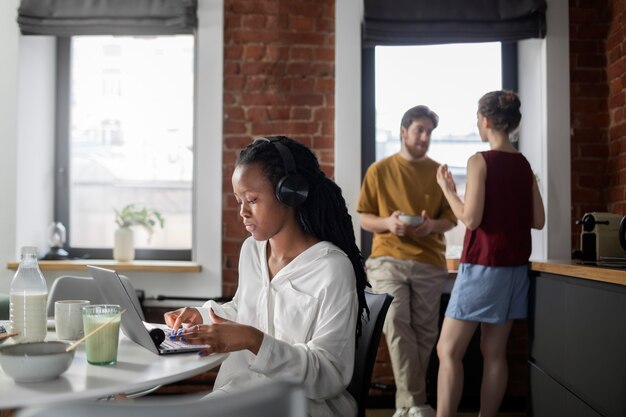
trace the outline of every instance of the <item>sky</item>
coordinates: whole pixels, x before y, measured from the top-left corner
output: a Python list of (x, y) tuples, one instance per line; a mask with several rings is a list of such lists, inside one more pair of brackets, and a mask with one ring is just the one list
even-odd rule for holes
[(395, 134), (399, 129), (400, 120), (404, 112), (411, 107), (420, 104), (427, 105), (440, 116), (440, 125), (433, 133), (433, 139), (441, 138), (450, 134), (461, 135), (476, 133), (476, 111), (478, 99), (487, 92), (501, 88), (501, 73), (500, 42), (492, 43), (413, 46), (376, 47), (376, 97), (377, 127), (390, 128)]

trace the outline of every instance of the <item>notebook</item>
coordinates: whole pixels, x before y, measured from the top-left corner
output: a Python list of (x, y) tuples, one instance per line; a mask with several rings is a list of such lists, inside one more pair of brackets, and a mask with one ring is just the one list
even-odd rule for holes
[(121, 328), (124, 334), (131, 340), (156, 354), (161, 355), (165, 354), (195, 352), (204, 349), (208, 345), (190, 345), (169, 339), (170, 330), (165, 324), (147, 323), (142, 320), (126, 288), (116, 272), (108, 269), (92, 266), (87, 266), (93, 278), (106, 303), (117, 304), (127, 311), (121, 317)]

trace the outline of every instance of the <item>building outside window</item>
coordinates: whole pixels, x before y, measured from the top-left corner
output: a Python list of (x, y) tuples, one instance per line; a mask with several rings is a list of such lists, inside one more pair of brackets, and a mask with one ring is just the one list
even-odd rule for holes
[(114, 210), (132, 204), (158, 210), (166, 220), (164, 229), (157, 228), (151, 239), (142, 228), (135, 228), (136, 258), (191, 259), (192, 232), (194, 74), (194, 37), (190, 35), (140, 37), (76, 36), (63, 40), (69, 53), (59, 53), (60, 67), (66, 71), (67, 91), (58, 92), (67, 99), (60, 101), (58, 119), (68, 129), (60, 129), (57, 141), (57, 171), (63, 176), (57, 181), (55, 210), (68, 229), (69, 252), (74, 256), (109, 257), (116, 227)]

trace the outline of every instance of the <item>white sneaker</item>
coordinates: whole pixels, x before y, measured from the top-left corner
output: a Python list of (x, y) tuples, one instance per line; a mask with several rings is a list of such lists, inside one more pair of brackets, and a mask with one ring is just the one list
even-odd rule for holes
[(405, 414), (409, 417), (435, 417), (436, 415), (435, 410), (431, 407), (428, 405), (423, 405), (421, 406), (414, 406), (409, 409), (407, 414)]
[(397, 408), (395, 412), (392, 417), (406, 417), (409, 410), (408, 408), (403, 407), (401, 408)]

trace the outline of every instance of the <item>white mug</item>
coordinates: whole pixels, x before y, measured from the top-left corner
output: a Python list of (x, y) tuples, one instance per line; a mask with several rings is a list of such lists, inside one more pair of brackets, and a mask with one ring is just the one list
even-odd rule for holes
[(82, 312), (82, 308), (90, 304), (90, 301), (86, 300), (60, 300), (55, 302), (55, 326), (57, 338), (60, 340), (77, 340), (84, 336), (84, 332)]

